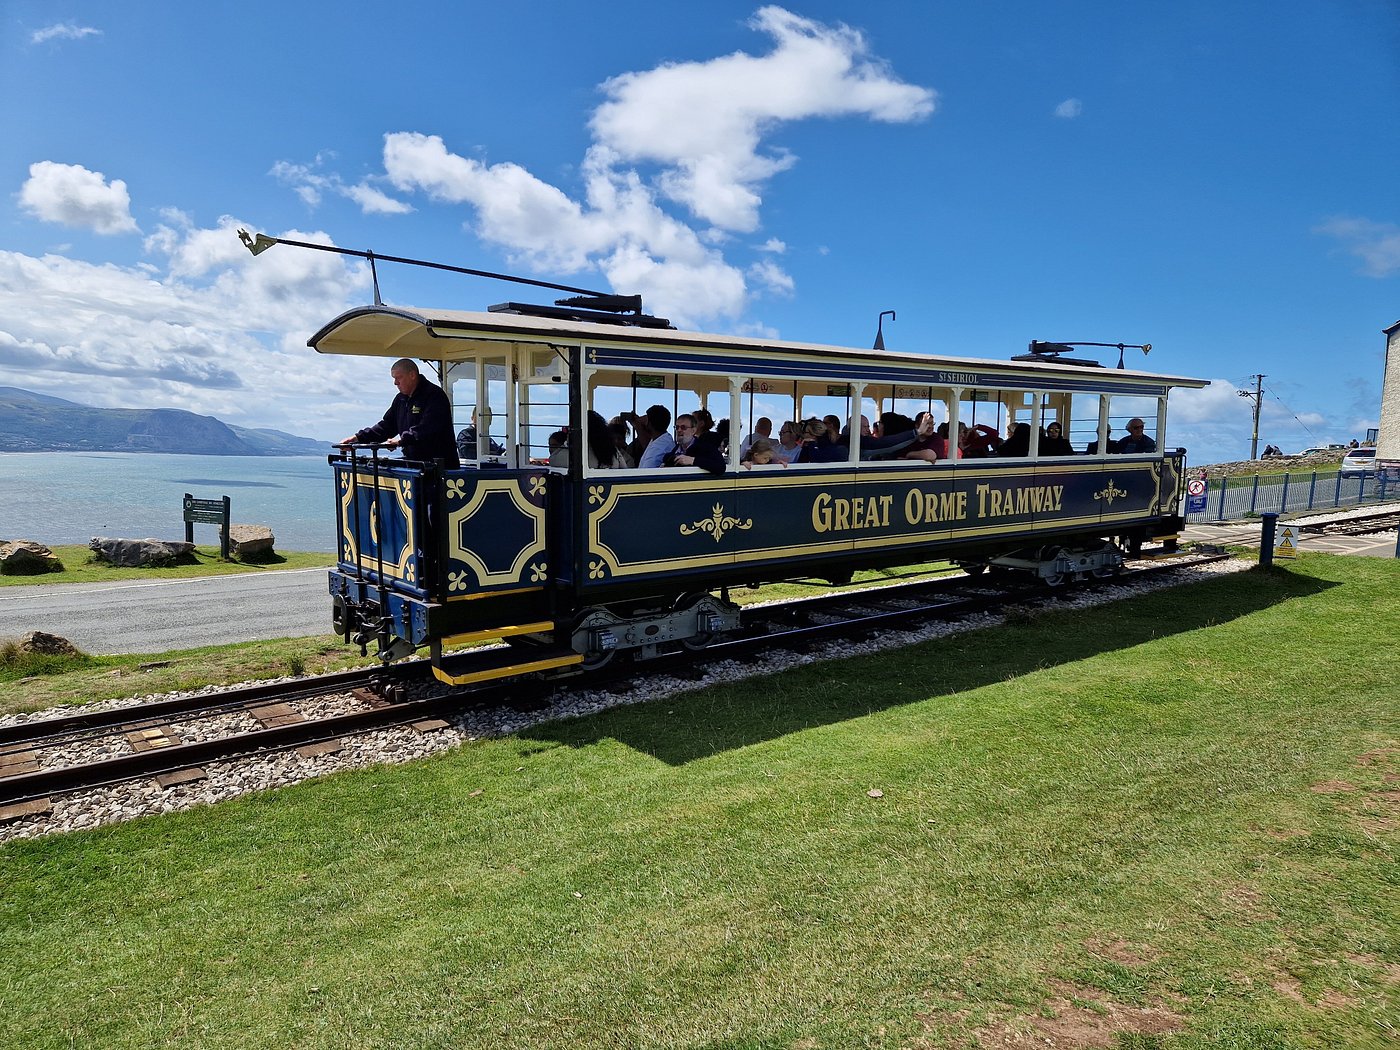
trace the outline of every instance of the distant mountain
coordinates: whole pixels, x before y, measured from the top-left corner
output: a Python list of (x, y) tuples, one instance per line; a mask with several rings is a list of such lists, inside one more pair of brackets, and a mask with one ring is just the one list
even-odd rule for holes
[(101, 409), (17, 388), (0, 386), (0, 451), (108, 451), (260, 456), (317, 454), (325, 452), (328, 443), (268, 429), (252, 429), (228, 425), (215, 418), (175, 409)]

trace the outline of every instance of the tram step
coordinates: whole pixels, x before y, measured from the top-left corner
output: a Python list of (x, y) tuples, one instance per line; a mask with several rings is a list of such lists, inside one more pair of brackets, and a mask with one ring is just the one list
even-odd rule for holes
[(551, 621), (504, 626), (454, 635), (442, 638), (443, 647), (454, 647), (527, 634), (547, 633), (553, 631), (554, 625)]
[(580, 664), (584, 656), (571, 649), (560, 647), (529, 649), (509, 648), (461, 655), (450, 659), (459, 669), (457, 674), (443, 665), (449, 662), (435, 655), (433, 661), (433, 674), (439, 681), (456, 686), (473, 684)]

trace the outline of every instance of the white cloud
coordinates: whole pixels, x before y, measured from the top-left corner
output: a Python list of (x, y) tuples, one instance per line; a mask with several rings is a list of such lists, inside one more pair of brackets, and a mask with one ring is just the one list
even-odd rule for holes
[(99, 234), (109, 235), (139, 231), (130, 211), (130, 200), (125, 182), (115, 179), (109, 184), (102, 173), (91, 171), (81, 166), (42, 161), (30, 165), (30, 176), (21, 189), (19, 198), (22, 208), (41, 220), (87, 229)]
[[(784, 122), (820, 117), (856, 116), (888, 122), (915, 121), (933, 113), (935, 92), (899, 81), (870, 51), (862, 34), (843, 25), (827, 26), (770, 6), (759, 9), (749, 25), (772, 36), (776, 46), (762, 57), (740, 52), (703, 62), (678, 63), (613, 78), (602, 85), (606, 99), (589, 122), (595, 137), (580, 166), (581, 200), (510, 162), (492, 164), (451, 151), (440, 136), (403, 131), (385, 135), (384, 164), (389, 182), (402, 193), (420, 192), (441, 203), (468, 205), (476, 211), (472, 231), (530, 265), (566, 273), (599, 269), (619, 291), (643, 293), (650, 309), (688, 323), (715, 317), (737, 318), (748, 300), (744, 269), (726, 261), (720, 250), (733, 233), (751, 233), (759, 227), (760, 190), (768, 179), (797, 162), (780, 148), (763, 149), (762, 138)], [(747, 275), (770, 293), (791, 294), (793, 279), (776, 265), (757, 263)], [(681, 205), (700, 223), (697, 228), (666, 212), (666, 202)], [(775, 236), (756, 250), (779, 254), (787, 247)], [(316, 181), (301, 176), (296, 184), (316, 187)]]
[[(166, 211), (168, 221), (145, 239), (152, 261), (129, 267), (95, 264), (54, 255), (38, 258), (0, 250), (0, 384), (38, 390), (100, 407), (172, 407), (212, 415), (239, 425), (267, 426), (332, 440), (382, 411), (382, 362), (316, 356), (305, 344), (307, 337), (338, 311), (365, 297), (368, 281), (364, 266), (327, 253), (277, 247), (254, 259), (236, 238), (237, 220), (224, 216), (214, 228), (198, 228), (177, 211)], [(316, 390), (347, 392), (338, 398), (307, 396), (306, 376), (314, 371)], [(323, 233), (288, 231), (284, 237), (327, 244)]]
[(70, 23), (55, 24), (35, 31), (31, 34), (31, 43), (38, 44), (57, 39), (81, 39), (89, 36), (102, 35), (102, 31), (93, 27), (81, 26)]
[(1339, 241), (1343, 249), (1361, 260), (1363, 273), (1369, 276), (1383, 278), (1400, 272), (1400, 227), (1393, 223), (1376, 222), (1365, 218), (1340, 216), (1331, 219), (1315, 228), (1314, 232), (1329, 236)]
[(319, 206), (324, 192), (333, 193), (357, 203), (365, 214), (406, 214), (414, 210), (410, 204), (392, 198), (366, 180), (352, 185), (346, 183), (335, 173), (324, 174), (317, 171), (325, 158), (319, 154), (314, 165), (302, 165), (279, 160), (269, 172), (281, 181), (290, 185), (307, 206), (313, 208)]
[(771, 294), (790, 297), (795, 291), (795, 283), (792, 277), (770, 260), (764, 259), (751, 265), (748, 272), (752, 279)]
[(658, 182), (664, 193), (701, 219), (727, 229), (750, 232), (758, 226), (759, 185), (797, 161), (781, 149), (760, 153), (761, 137), (782, 122), (822, 117), (859, 116), (887, 122), (910, 122), (932, 114), (937, 94), (928, 89), (899, 82), (881, 61), (871, 58), (864, 35), (844, 25), (827, 26), (769, 5), (756, 13), (748, 25), (773, 37), (776, 47), (762, 57), (740, 52), (703, 62), (675, 63), (612, 78), (602, 86), (608, 100), (596, 110), (590, 124), (598, 142), (610, 148), (623, 163), (655, 162), (664, 168)]
[(1069, 98), (1057, 105), (1054, 111), (1054, 115), (1059, 118), (1070, 119), (1074, 119), (1081, 115), (1082, 109), (1082, 103), (1080, 99), (1076, 98)]

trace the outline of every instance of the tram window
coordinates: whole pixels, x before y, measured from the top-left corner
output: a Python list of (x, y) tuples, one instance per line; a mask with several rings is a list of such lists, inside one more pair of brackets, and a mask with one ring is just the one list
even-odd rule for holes
[(522, 465), (526, 462), (536, 465), (546, 464), (550, 455), (549, 440), (551, 435), (568, 426), (568, 388), (566, 384), (541, 384), (522, 385), (519, 390), (521, 400), (518, 413), (518, 423)]
[(750, 434), (755, 432), (758, 419), (767, 417), (772, 423), (772, 440), (778, 440), (781, 429), (785, 423), (798, 421), (799, 415), (797, 408), (797, 386), (792, 380), (778, 380), (760, 377), (746, 379), (742, 385), (740, 398), (742, 417), (741, 422), (731, 427), (731, 433), (741, 442)]
[(1151, 441), (1153, 451), (1161, 447), (1157, 432), (1158, 410), (1158, 398), (1151, 397), (1119, 395), (1111, 397), (1109, 415), (1112, 428), (1112, 440), (1116, 442), (1139, 436), (1129, 431), (1130, 424), (1137, 419), (1144, 424), (1140, 434)]
[(1064, 433), (1076, 453), (1085, 453), (1097, 445), (1100, 409), (1103, 399), (1101, 395), (1091, 394), (1076, 394), (1073, 399), (1068, 417), (1062, 419)]
[(1007, 422), (1015, 404), (1016, 393), (996, 390), (966, 390), (959, 402), (959, 422), (963, 440), (960, 454), (962, 458), (979, 458), (994, 454), (1006, 435)]

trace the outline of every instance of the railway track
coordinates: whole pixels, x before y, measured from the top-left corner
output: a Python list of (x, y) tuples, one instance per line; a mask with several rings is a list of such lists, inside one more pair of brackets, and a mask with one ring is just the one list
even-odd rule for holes
[(1299, 525), (1300, 531), (1309, 533), (1344, 536), (1369, 535), (1392, 531), (1400, 526), (1400, 511), (1391, 510), (1363, 516), (1356, 516)]
[[(842, 638), (857, 638), (908, 629), (931, 620), (951, 620), (1008, 606), (1054, 601), (1064, 589), (993, 574), (911, 582), (745, 608), (740, 631), (697, 650), (680, 649), (643, 662), (617, 661), (596, 670), (500, 681), (452, 691), (430, 677), (426, 661), (408, 661), (388, 671), (368, 670), (163, 700), (113, 710), (87, 711), (0, 727), (0, 824), (48, 812), (59, 797), (150, 777), (166, 789), (202, 779), (209, 764), (295, 750), (307, 757), (338, 751), (349, 737), (391, 727), (410, 726), (422, 734), (449, 727), (447, 718), (468, 708), (543, 709), (579, 686), (593, 691), (664, 674), (700, 674), (706, 665), (724, 661), (744, 662), (772, 649), (799, 650)], [(1158, 561), (1138, 561), (1107, 582), (1130, 584), (1137, 579), (1227, 557), (1211, 552)], [(499, 659), (499, 648), (457, 658), (464, 661)]]

